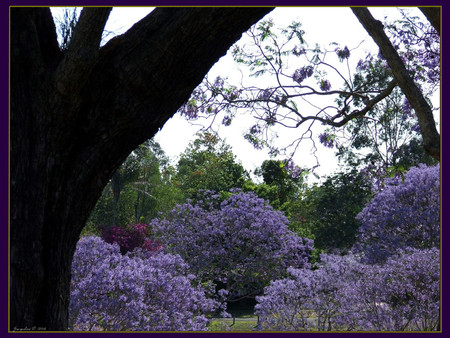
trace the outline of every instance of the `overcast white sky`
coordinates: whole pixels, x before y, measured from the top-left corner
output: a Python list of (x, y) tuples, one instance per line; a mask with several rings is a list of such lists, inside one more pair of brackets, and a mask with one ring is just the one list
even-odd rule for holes
[[(342, 46), (346, 45), (351, 49), (364, 41), (358, 50), (363, 57), (366, 51), (377, 53), (378, 49), (351, 11), (349, 7), (278, 7), (266, 16), (272, 18), (276, 24), (287, 25), (294, 20), (300, 21), (305, 32), (305, 39), (309, 45), (313, 46), (317, 43), (324, 47), (335, 41)], [(257, 151), (243, 138), (243, 134), (249, 122), (249, 117), (243, 117), (234, 121), (230, 127), (224, 127), (220, 129), (220, 136), (226, 139), (227, 143), (231, 145), (234, 153), (248, 171), (252, 171), (269, 157), (266, 150)], [(193, 126), (183, 118), (177, 115), (168, 121), (159, 133), (155, 137), (169, 157), (176, 163), (179, 154), (184, 151), (189, 142), (195, 138), (194, 134), (200, 127)], [(112, 31), (116, 35), (123, 33), (152, 10), (148, 7), (116, 7), (112, 11), (105, 30)], [(320, 175), (332, 174), (337, 168), (337, 162), (334, 156), (334, 151), (325, 148), (317, 142), (318, 148), (318, 157), (321, 165), (315, 172)], [(210, 78), (220, 75), (232, 77), (240, 75), (229, 53), (218, 61), (210, 71)], [(310, 152), (311, 144), (306, 142), (303, 147), (299, 149), (293, 159), (301, 167), (311, 167), (317, 162)], [(384, 17), (399, 16), (396, 7), (371, 7), (370, 12), (377, 18), (383, 21)], [(422, 16), (421, 12), (415, 8), (411, 8), (415, 15)], [(284, 137), (295, 137), (287, 135), (287, 131), (282, 131)], [(352, 61), (357, 62), (359, 58), (355, 57)]]

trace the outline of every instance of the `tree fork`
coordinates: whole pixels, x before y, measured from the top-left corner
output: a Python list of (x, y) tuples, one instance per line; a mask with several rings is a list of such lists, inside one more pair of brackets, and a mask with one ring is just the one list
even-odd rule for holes
[(113, 39), (103, 47), (99, 47), (101, 32), (109, 14), (109, 8), (89, 8), (83, 10), (68, 49), (64, 54), (58, 47), (54, 23), (49, 8), (11, 7), (10, 141), (10, 206), (10, 330), (30, 329), (67, 330), (71, 263), (79, 235), (102, 190), (113, 173), (131, 151), (144, 141), (152, 137), (187, 99), (211, 67), (246, 30), (273, 8), (157, 8), (124, 34)]

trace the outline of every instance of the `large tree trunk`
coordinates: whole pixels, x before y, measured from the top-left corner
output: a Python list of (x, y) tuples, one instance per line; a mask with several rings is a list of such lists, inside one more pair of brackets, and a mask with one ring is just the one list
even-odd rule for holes
[(403, 92), (414, 109), (417, 116), (423, 139), (423, 144), (426, 152), (440, 162), (440, 136), (437, 130), (431, 107), (425, 99), (421, 91), (415, 83), (410, 75), (398, 53), (385, 33), (383, 29), (383, 24), (372, 16), (368, 9), (364, 7), (353, 7), (352, 11), (378, 46), (389, 65)]
[(11, 8), (11, 166), (10, 269), (10, 330), (31, 329), (66, 330), (68, 326), (68, 312), (72, 257), (81, 231), (102, 190), (115, 170), (132, 150), (145, 140), (152, 137), (188, 98), (190, 94), (211, 67), (250, 26), (271, 10), (270, 8), (158, 8), (124, 34), (113, 39), (103, 47), (99, 48), (102, 30), (110, 12), (110, 8), (88, 8), (83, 10), (68, 49), (64, 54), (58, 48), (53, 20), (49, 8)]

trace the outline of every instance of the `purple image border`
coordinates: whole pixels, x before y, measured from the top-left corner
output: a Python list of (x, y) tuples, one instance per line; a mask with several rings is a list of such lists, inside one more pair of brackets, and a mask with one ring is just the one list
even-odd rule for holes
[[(28, 0), (13, 1), (9, 0), (1, 3), (1, 40), (3, 48), (1, 50), (1, 67), (2, 71), (1, 82), (1, 93), (2, 97), (0, 115), (0, 149), (2, 157), (0, 164), (1, 177), (0, 182), (1, 202), (1, 234), (2, 242), (0, 246), (2, 252), (0, 256), (1, 276), (0, 281), (1, 285), (0, 300), (0, 336), (14, 334), (8, 332), (8, 229), (9, 192), (8, 190), (9, 172), (8, 157), (9, 149), (9, 53), (9, 6), (16, 6), (271, 6), (416, 6), (442, 6), (442, 18), (448, 11), (450, 2), (425, 0), (421, 1), (412, 0), (408, 1), (401, 0), (395, 1), (380, 0), (376, 1), (356, 1), (352, 0), (342, 1), (319, 0), (315, 1), (269, 0), (247, 0), (243, 1), (233, 0), (229, 1), (221, 0), (199, 0), (195, 1), (165, 0), (153, 1), (133, 0), (129, 1), (123, 0), (108, 1), (100, 0), (95, 1), (89, 0), (79, 1), (69, 0), (63, 1), (50, 0), (46, 1)], [(445, 269), (445, 265), (441, 264), (443, 268), (442, 275), (442, 306), (443, 310), (442, 327), (442, 334), (450, 332), (446, 319), (448, 317), (445, 305), (448, 294), (444, 288), (448, 273)], [(447, 167), (442, 154), (445, 144), (442, 135), (443, 127), (441, 127), (441, 187), (442, 195), (446, 195), (442, 182), (444, 171)], [(446, 27), (445, 22), (442, 26), (441, 42), (442, 46), (442, 73), (448, 69), (444, 65), (446, 53), (446, 44), (444, 40)], [(250, 333), (203, 333), (208, 335), (237, 336), (247, 335)], [(442, 243), (446, 242), (446, 233), (445, 220), (441, 211), (442, 219)], [(152, 333), (152, 335), (168, 337), (184, 333)], [(448, 254), (444, 244), (441, 248), (443, 262), (446, 262)], [(445, 107), (446, 87), (442, 86), (442, 98), (441, 107)], [(291, 335), (323, 335), (327, 333), (285, 333)], [(282, 333), (257, 333), (266, 337), (278, 335)], [(94, 335), (94, 333), (69, 333), (77, 335)], [(432, 335), (440, 333), (416, 333), (420, 335)], [(105, 334), (119, 335), (119, 333), (95, 333), (101, 335)], [(333, 333), (333, 335), (343, 336), (347, 333)], [(369, 333), (373, 335), (386, 335), (386, 333)], [(394, 333), (401, 336), (407, 335), (410, 333)], [(34, 335), (42, 336), (46, 333), (34, 333)], [(188, 333), (195, 336), (201, 333)], [(445, 77), (443, 73), (441, 79)]]

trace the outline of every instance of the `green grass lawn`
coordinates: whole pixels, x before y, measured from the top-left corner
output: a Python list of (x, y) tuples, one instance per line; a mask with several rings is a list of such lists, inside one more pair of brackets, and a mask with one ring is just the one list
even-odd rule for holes
[(227, 318), (213, 319), (208, 328), (212, 331), (252, 331), (256, 327), (257, 323), (257, 316), (246, 315), (246, 316), (233, 318)]

